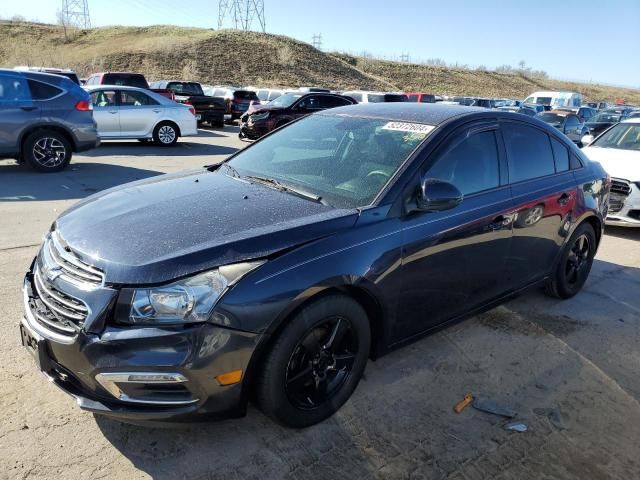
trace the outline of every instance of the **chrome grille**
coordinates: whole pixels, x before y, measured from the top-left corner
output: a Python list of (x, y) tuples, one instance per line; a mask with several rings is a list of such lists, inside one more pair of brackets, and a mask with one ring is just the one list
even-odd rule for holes
[(38, 267), (35, 267), (33, 274), (33, 285), (35, 289), (36, 296), (32, 299), (30, 306), (35, 319), (45, 327), (52, 330), (56, 333), (69, 336), (73, 336), (79, 331), (88, 315), (88, 308), (86, 304), (80, 300), (66, 294), (57, 289), (45, 278), (43, 278)]
[(624, 180), (613, 179), (612, 178), (610, 192), (620, 195), (627, 196), (631, 193), (631, 188), (630, 183)]
[(79, 283), (90, 284), (96, 286), (100, 286), (104, 284), (104, 275), (102, 271), (82, 261), (73, 254), (70, 250), (63, 247), (54, 231), (46, 240), (43, 249), (50, 258), (52, 262), (58, 265), (62, 271), (62, 274), (72, 281)]

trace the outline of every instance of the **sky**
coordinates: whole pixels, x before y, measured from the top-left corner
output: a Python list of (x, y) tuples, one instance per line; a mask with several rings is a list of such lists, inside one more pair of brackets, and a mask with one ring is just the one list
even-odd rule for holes
[[(266, 32), (286, 35), (311, 43), (314, 34), (322, 34), (322, 49), (326, 51), (344, 51), (356, 54), (369, 53), (373, 56), (399, 60), (403, 54), (417, 62), (439, 57), (449, 64), (494, 67), (507, 64), (516, 67), (523, 59), (533, 70), (544, 70), (553, 78), (636, 87), (640, 89), (640, 0), (449, 0), (445, 1), (409, 0), (395, 2), (379, 0), (325, 0), (321, 2), (300, 0), (265, 0)], [(169, 24), (217, 29), (218, 0), (88, 0), (93, 26)], [(29, 20), (53, 23), (63, 0), (4, 0), (0, 15), (6, 19), (19, 14)]]

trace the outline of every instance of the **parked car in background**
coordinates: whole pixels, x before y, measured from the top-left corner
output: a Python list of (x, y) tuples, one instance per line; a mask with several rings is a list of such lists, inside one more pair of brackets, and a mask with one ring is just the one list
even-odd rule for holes
[(208, 124), (215, 127), (224, 127), (226, 106), (225, 99), (221, 97), (216, 97), (205, 95), (201, 85), (197, 82), (191, 82), (172, 80), (161, 80), (151, 83), (152, 89), (169, 90), (174, 93), (176, 102), (193, 106), (198, 124)]
[(51, 67), (45, 67), (23, 66), (18, 66), (13, 69), (19, 71), (26, 71), (46, 73), (60, 75), (65, 77), (69, 79), (78, 85), (81, 85), (80, 79), (75, 72), (69, 69), (62, 69)]
[(399, 93), (379, 92), (365, 91), (346, 91), (341, 94), (347, 96), (353, 99), (358, 103), (375, 103), (398, 102), (407, 102), (408, 98), (406, 94)]
[(601, 111), (598, 114), (594, 116), (585, 124), (588, 130), (588, 135), (590, 135), (592, 140), (608, 128), (615, 124), (628, 118), (633, 109), (629, 108), (613, 108)]
[(405, 94), (408, 98), (408, 102), (427, 103), (436, 103), (436, 96), (432, 94), (427, 93), (413, 92), (405, 92)]
[(579, 146), (582, 146), (582, 138), (588, 131), (584, 123), (580, 121), (577, 115), (570, 111), (554, 110), (542, 112), (536, 115), (537, 118), (556, 128)]
[(231, 87), (216, 87), (212, 96), (224, 98), (226, 106), (225, 113), (225, 119), (230, 122), (240, 118), (249, 108), (252, 102), (259, 104), (260, 100), (255, 91), (242, 89)]
[(266, 104), (284, 94), (284, 91), (279, 89), (259, 89), (255, 92), (261, 104)]
[(128, 86), (151, 90), (164, 96), (171, 100), (175, 100), (175, 95), (171, 90), (163, 89), (151, 89), (144, 75), (139, 73), (129, 72), (102, 72), (100, 73), (95, 73), (88, 77), (85, 83), (86, 86), (99, 85), (109, 85)]
[(551, 109), (553, 112), (560, 111), (573, 113), (578, 116), (581, 122), (586, 122), (590, 120), (594, 116), (598, 113), (597, 109), (589, 107), (582, 106), (580, 107), (559, 107)]
[(300, 92), (311, 93), (330, 93), (331, 91), (332, 90), (326, 88), (320, 87), (314, 87), (304, 86), (299, 88), (296, 90)]
[(590, 159), (600, 163), (611, 177), (612, 184), (609, 199), (609, 207), (606, 222), (611, 225), (633, 227), (640, 227), (640, 118), (624, 120), (608, 129), (581, 151)]
[(64, 169), (71, 160), (73, 152), (80, 152), (99, 146), (99, 141), (89, 95), (79, 86), (64, 76), (36, 72), (8, 70), (0, 69), (0, 158), (14, 158), (41, 172), (56, 172)]
[(114, 86), (84, 86), (90, 95), (94, 111), (94, 116), (98, 126), (98, 133), (101, 139), (137, 139), (143, 141), (153, 140), (158, 146), (174, 146), (180, 137), (197, 135), (197, 124), (194, 106), (178, 103), (147, 89), (126, 86), (122, 85)]
[(242, 116), (239, 134), (239, 138), (255, 140), (276, 129), (294, 120), (322, 110), (349, 105), (356, 103), (351, 97), (325, 93), (305, 93), (301, 92), (282, 95), (266, 105), (254, 105)]
[(492, 109), (495, 108), (495, 102), (493, 99), (487, 98), (475, 98), (471, 103), (469, 106), (479, 107)]
[(525, 99), (524, 103), (531, 104), (536, 104), (545, 106), (549, 108), (556, 107), (580, 107), (582, 103), (582, 96), (580, 93), (567, 91), (540, 91), (533, 93)]
[(241, 150), (221, 164), (187, 172), (158, 176), (107, 190), (87, 198), (57, 217), (23, 280), (24, 318), (19, 325), (23, 345), (35, 356), (37, 368), (85, 410), (133, 422), (172, 422), (243, 415), (251, 398), (266, 415), (290, 427), (307, 427), (330, 417), (352, 396), (369, 361), (447, 325), (499, 305), (530, 288), (543, 285), (549, 295), (566, 300), (578, 294), (586, 281), (601, 238), (609, 188), (606, 171), (586, 157), (552, 127), (513, 113), (455, 106), (404, 104), (364, 104), (330, 110), (304, 118)]

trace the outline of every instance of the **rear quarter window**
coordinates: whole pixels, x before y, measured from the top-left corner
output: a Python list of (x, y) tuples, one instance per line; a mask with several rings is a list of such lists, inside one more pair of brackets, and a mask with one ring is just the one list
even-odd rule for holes
[(544, 132), (535, 127), (522, 124), (510, 123), (503, 125), (503, 134), (508, 157), (510, 184), (555, 174), (555, 164), (549, 136)]
[(569, 152), (568, 148), (559, 141), (552, 137), (550, 137), (551, 143), (556, 165), (556, 171), (561, 172), (569, 170)]
[(29, 89), (30, 89), (33, 100), (48, 100), (55, 97), (59, 95), (63, 92), (60, 88), (41, 82), (33, 80), (28, 80)]

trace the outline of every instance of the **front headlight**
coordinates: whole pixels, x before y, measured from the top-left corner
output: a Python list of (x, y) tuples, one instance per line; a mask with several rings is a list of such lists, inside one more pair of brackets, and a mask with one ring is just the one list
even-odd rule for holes
[(254, 121), (258, 121), (267, 119), (269, 116), (269, 112), (267, 111), (268, 112), (259, 113), (255, 113), (250, 116), (251, 120)]
[(161, 325), (205, 322), (209, 319), (214, 306), (226, 291), (244, 276), (264, 263), (266, 261), (254, 261), (223, 266), (164, 286), (134, 289), (128, 319), (120, 319), (130, 324), (141, 325)]

